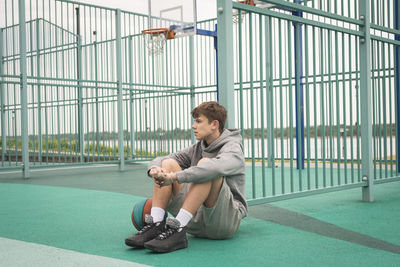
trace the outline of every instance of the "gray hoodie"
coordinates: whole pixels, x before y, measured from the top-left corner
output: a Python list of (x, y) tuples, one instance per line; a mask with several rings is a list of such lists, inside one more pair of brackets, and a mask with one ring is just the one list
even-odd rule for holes
[[(238, 130), (225, 129), (219, 137), (206, 148), (204, 139), (203, 140), (182, 150), (164, 157), (158, 157), (150, 162), (148, 167), (149, 171), (153, 167), (160, 167), (162, 160), (169, 158), (175, 159), (183, 170), (177, 173), (178, 183), (202, 183), (220, 177), (225, 177), (226, 184), (229, 186), (234, 198), (238, 202), (242, 217), (247, 216), (247, 204), (245, 196), (245, 162), (242, 144), (242, 138)], [(204, 156), (211, 159), (203, 163), (199, 166), (196, 165)]]

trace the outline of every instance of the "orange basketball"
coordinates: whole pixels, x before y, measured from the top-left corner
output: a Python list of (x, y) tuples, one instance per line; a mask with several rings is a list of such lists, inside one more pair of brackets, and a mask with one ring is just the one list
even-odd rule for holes
[(148, 198), (150, 199), (145, 199), (135, 204), (132, 211), (131, 218), (133, 224), (137, 230), (141, 230), (145, 224), (145, 215), (147, 214), (151, 214), (152, 202), (152, 198)]

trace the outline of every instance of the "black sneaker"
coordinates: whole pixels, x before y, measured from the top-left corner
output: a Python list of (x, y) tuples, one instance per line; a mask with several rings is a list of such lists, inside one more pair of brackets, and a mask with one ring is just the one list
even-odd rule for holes
[(146, 214), (145, 219), (146, 225), (136, 234), (135, 235), (125, 239), (125, 244), (132, 247), (143, 247), (145, 242), (149, 241), (153, 239), (165, 231), (165, 220), (162, 221), (157, 223), (153, 223), (153, 217), (150, 215)]
[(145, 242), (144, 246), (152, 251), (161, 253), (170, 252), (180, 249), (186, 248), (188, 245), (186, 234), (187, 230), (187, 227), (180, 227), (180, 222), (174, 218), (166, 218), (166, 230), (151, 241)]

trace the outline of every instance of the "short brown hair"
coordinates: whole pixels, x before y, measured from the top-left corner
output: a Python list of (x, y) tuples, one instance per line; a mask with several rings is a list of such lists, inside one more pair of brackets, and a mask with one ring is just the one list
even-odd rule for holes
[(208, 119), (209, 123), (210, 123), (216, 119), (219, 123), (219, 130), (221, 134), (223, 132), (227, 116), (227, 113), (225, 108), (217, 102), (213, 101), (209, 101), (211, 102), (204, 102), (192, 110), (191, 114), (194, 119), (198, 118), (201, 115), (205, 116)]

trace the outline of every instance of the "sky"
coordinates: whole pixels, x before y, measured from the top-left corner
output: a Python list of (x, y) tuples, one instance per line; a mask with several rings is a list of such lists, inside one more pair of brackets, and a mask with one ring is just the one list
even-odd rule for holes
[[(136, 12), (143, 14), (148, 14), (148, 0), (133, 0), (129, 1), (123, 0), (112, 0), (114, 1), (106, 0), (80, 0), (79, 2), (87, 3), (113, 8), (118, 8), (129, 11)], [(216, 4), (217, 0), (197, 0), (197, 11), (198, 21), (212, 18), (216, 18), (217, 15), (216, 10)], [(193, 0), (174, 0), (180, 2), (192, 1)], [(152, 0), (155, 1), (159, 1), (161, 3), (167, 0)]]

